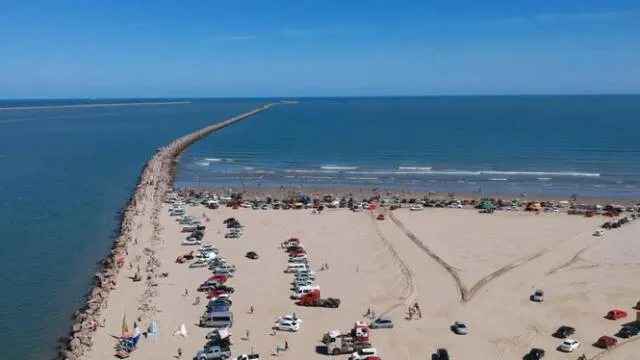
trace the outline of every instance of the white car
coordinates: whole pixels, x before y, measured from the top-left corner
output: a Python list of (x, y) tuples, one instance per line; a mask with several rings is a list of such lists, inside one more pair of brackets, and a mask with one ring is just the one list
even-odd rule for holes
[(364, 208), (360, 205), (356, 206), (353, 207), (353, 212), (363, 212), (364, 210)]
[(319, 286), (312, 282), (310, 282), (306, 283), (297, 285), (294, 285), (292, 290), (296, 292), (302, 290), (308, 290), (319, 289)]
[(605, 233), (605, 231), (601, 229), (597, 229), (593, 234), (593, 236), (603, 236)]
[(308, 259), (307, 255), (303, 254), (298, 254), (300, 255), (290, 256), (289, 258), (289, 262), (291, 262), (293, 260), (304, 260)]
[(559, 348), (563, 351), (568, 352), (572, 352), (580, 347), (580, 342), (576, 340), (572, 339), (565, 339), (561, 344)]
[(300, 324), (302, 323), (302, 319), (297, 316), (298, 315), (292, 314), (288, 314), (286, 315), (282, 315), (278, 320), (276, 323), (283, 322), (299, 323)]
[(410, 206), (410, 211), (420, 211), (424, 210), (424, 206), (423, 206), (419, 204), (414, 204)]
[(352, 353), (349, 358), (351, 360), (365, 360), (372, 356), (377, 356), (377, 350), (374, 348), (364, 348), (362, 349)]
[(186, 246), (201, 245), (202, 241), (194, 238), (188, 238), (184, 240), (183, 239), (182, 245)]
[(295, 322), (283, 320), (284, 321), (277, 321), (272, 328), (272, 329), (281, 331), (285, 331), (296, 332), (300, 330), (300, 324), (299, 322)]

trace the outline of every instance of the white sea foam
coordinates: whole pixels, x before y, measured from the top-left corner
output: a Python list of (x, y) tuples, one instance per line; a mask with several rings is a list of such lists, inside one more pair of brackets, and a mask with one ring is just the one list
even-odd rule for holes
[(222, 162), (227, 163), (231, 163), (235, 162), (235, 160), (230, 158), (204, 158), (204, 160), (209, 162), (216, 163)]
[(327, 165), (322, 165), (320, 168), (323, 170), (334, 170), (341, 171), (352, 170), (356, 170), (359, 168), (355, 166), (347, 166)]
[(432, 167), (428, 167), (410, 166), (400, 166), (399, 165), (398, 170), (403, 171), (428, 171), (432, 170)]
[(293, 173), (308, 174), (308, 173), (312, 174), (316, 173), (323, 174), (334, 173), (338, 173), (338, 171), (336, 170), (330, 170), (310, 169), (288, 169), (284, 171), (287, 173)]
[(400, 167), (396, 170), (378, 169), (366, 170), (356, 167), (325, 165), (318, 169), (289, 169), (285, 170), (286, 173), (317, 174), (326, 174), (343, 173), (348, 175), (373, 176), (392, 176), (396, 175), (437, 176), (467, 177), (486, 176), (491, 180), (496, 181), (507, 181), (511, 177), (535, 177), (539, 180), (543, 181), (550, 180), (554, 177), (601, 177), (600, 173), (562, 171), (509, 171), (487, 170), (434, 170), (428, 167)]

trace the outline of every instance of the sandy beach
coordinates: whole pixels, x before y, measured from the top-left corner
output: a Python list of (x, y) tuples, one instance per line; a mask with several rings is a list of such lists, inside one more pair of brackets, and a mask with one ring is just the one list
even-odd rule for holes
[[(489, 215), (466, 209), (428, 209), (418, 212), (401, 209), (386, 213), (386, 221), (375, 220), (374, 211), (355, 213), (345, 209), (329, 209), (319, 216), (308, 210), (261, 210), (221, 208), (214, 210), (199, 206), (187, 208), (190, 215), (201, 219), (204, 212), (208, 220), (204, 243), (215, 245), (236, 268), (236, 276), (228, 282), (236, 289), (233, 298), (234, 325), (232, 329), (233, 355), (254, 351), (266, 358), (286, 340), (291, 348), (279, 356), (287, 358), (322, 358), (328, 356), (315, 352), (322, 335), (332, 329), (350, 329), (369, 307), (394, 319), (395, 329), (372, 330), (371, 341), (383, 359), (426, 359), (439, 347), (446, 347), (454, 358), (495, 359), (520, 359), (533, 347), (545, 348), (548, 359), (573, 359), (584, 353), (590, 359), (634, 359), (640, 343), (622, 339), (616, 349), (605, 351), (590, 345), (602, 335), (613, 335), (625, 320), (612, 321), (603, 318), (607, 311), (618, 308), (629, 312), (629, 319), (636, 319), (633, 307), (640, 298), (630, 279), (640, 274), (640, 264), (637, 260), (638, 244), (632, 241), (640, 233), (640, 224), (633, 222), (597, 238), (591, 234), (605, 221), (603, 217), (588, 218), (560, 213), (500, 212)], [(158, 219), (161, 226), (155, 256), (159, 261), (159, 271), (168, 273), (167, 278), (158, 278), (151, 294), (144, 282), (132, 282), (128, 277), (134, 275), (147, 245), (141, 242), (130, 247), (124, 270), (118, 275), (117, 288), (109, 296), (104, 326), (97, 329), (88, 359), (112, 358), (125, 312), (130, 326), (139, 315), (143, 332), (151, 320), (159, 324), (159, 335), (141, 339), (132, 359), (171, 358), (181, 348), (184, 358), (192, 358), (206, 342), (205, 334), (212, 329), (198, 328), (197, 323), (207, 300), (195, 289), (212, 274), (205, 268), (195, 269), (174, 262), (177, 256), (198, 248), (179, 245), (185, 236), (164, 204)], [(289, 298), (291, 275), (282, 273), (287, 261), (279, 243), (293, 236), (299, 237), (307, 250), (323, 296), (338, 297), (343, 301), (339, 309), (297, 307)], [(577, 328), (575, 338), (583, 344), (574, 354), (566, 354), (555, 350), (561, 341), (550, 336), (562, 324)], [(300, 332), (272, 335), (270, 329), (278, 316), (295, 313), (303, 320)], [(225, 239), (223, 219), (235, 216), (246, 228), (240, 239)], [(465, 301), (453, 276), (427, 254), (425, 247), (443, 259), (455, 272), (467, 294)], [(421, 305), (422, 319), (405, 320), (407, 307), (415, 302)], [(457, 320), (466, 322), (470, 333), (465, 336), (455, 335), (448, 328)], [(544, 303), (530, 302), (529, 295), (537, 288), (546, 290)], [(188, 329), (189, 337), (173, 336), (182, 324)], [(260, 259), (251, 261), (243, 256), (248, 251), (258, 252)], [(138, 306), (152, 301), (154, 310), (140, 311)], [(142, 227), (138, 235), (140, 239), (148, 238), (150, 229)], [(331, 265), (328, 271), (318, 271), (322, 262)], [(193, 305), (196, 296), (203, 298), (199, 305)], [(491, 274), (506, 266), (500, 274)]]

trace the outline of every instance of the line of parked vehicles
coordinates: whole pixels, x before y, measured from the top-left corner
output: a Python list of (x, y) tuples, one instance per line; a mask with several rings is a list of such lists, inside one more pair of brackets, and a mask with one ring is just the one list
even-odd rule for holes
[(282, 244), (283, 248), (288, 255), (288, 263), (284, 272), (293, 274), (294, 276), (291, 286), (292, 293), (290, 297), (292, 300), (296, 300), (296, 304), (300, 306), (308, 306), (336, 308), (340, 306), (340, 298), (321, 298), (320, 286), (315, 283), (315, 274), (310, 268), (310, 264), (307, 252), (298, 238), (291, 238)]

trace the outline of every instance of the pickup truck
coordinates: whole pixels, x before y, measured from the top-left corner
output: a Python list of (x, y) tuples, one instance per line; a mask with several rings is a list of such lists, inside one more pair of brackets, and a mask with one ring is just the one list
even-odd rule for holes
[(258, 360), (260, 359), (258, 354), (242, 354), (235, 357), (235, 360)]
[(195, 359), (200, 360), (210, 360), (227, 359), (231, 357), (231, 351), (229, 347), (225, 346), (211, 346), (204, 350), (200, 351), (196, 354)]

